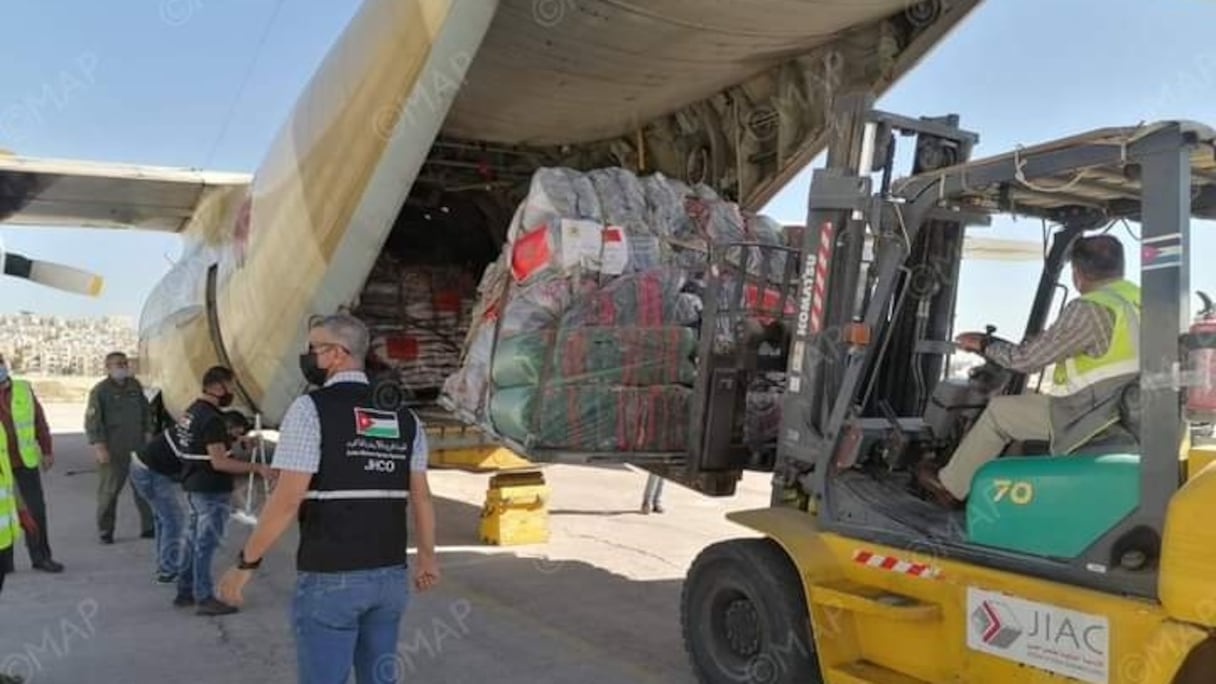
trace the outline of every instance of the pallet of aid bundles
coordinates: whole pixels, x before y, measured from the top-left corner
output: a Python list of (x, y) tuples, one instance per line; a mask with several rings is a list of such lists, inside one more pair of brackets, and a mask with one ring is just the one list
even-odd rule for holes
[[(746, 215), (702, 186), (694, 188), (657, 174), (641, 178), (616, 167), (583, 173), (563, 168), (545, 168), (534, 173), (527, 198), (518, 208), (501, 255), (483, 274), (458, 370), (446, 380), (440, 403), (464, 419), (527, 450), (653, 453), (683, 452), (688, 449), (692, 389), (696, 379), (702, 303), (709, 252), (713, 245), (745, 241), (781, 245), (781, 227), (767, 218)], [(756, 259), (747, 267), (758, 275), (778, 266)], [(767, 408), (762, 423), (772, 423)]]

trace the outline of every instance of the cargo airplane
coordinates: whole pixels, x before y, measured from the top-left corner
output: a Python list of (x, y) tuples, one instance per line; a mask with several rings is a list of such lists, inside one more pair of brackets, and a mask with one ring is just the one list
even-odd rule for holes
[[(832, 133), (834, 95), (859, 88), (882, 94), (974, 9), (979, 0), (869, 0), (366, 0), (317, 69), (253, 174), (212, 172), (109, 163), (39, 159), (0, 153), (0, 220), (9, 224), (159, 231), (180, 234), (184, 252), (146, 300), (139, 322), (139, 377), (158, 390), (169, 413), (176, 416), (194, 398), (202, 371), (218, 362), (234, 368), (239, 382), (238, 404), (272, 428), (306, 384), (298, 368), (309, 316), (339, 311), (355, 302), (378, 259), (394, 246), (390, 234), (405, 208), (447, 208), (467, 225), (500, 238), (535, 168), (560, 165), (581, 169), (616, 166), (707, 184), (745, 209), (758, 210), (823, 149)], [(98, 279), (66, 267), (9, 254), (4, 273), (85, 294), (97, 293)], [(975, 244), (981, 258), (1021, 258), (1018, 245)]]

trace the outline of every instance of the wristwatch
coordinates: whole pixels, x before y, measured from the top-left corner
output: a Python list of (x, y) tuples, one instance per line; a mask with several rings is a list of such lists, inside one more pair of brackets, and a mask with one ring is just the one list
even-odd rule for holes
[(256, 561), (250, 562), (245, 559), (243, 548), (239, 553), (237, 565), (238, 569), (243, 570), (252, 570), (256, 569), (261, 565), (262, 561), (260, 558)]

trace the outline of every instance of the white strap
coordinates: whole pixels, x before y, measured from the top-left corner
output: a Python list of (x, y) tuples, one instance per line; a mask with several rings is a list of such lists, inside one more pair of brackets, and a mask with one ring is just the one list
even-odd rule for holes
[(306, 498), (317, 500), (350, 499), (409, 499), (409, 490), (331, 490), (325, 491), (311, 490), (306, 493)]
[(1138, 360), (1129, 360), (1100, 367), (1082, 375), (1077, 374), (1075, 364), (1070, 357), (1065, 363), (1067, 370), (1067, 376), (1065, 385), (1056, 387), (1056, 391), (1052, 394), (1059, 396), (1067, 396), (1103, 381), (1117, 377), (1135, 375), (1140, 371), (1140, 365)]
[(202, 461), (209, 461), (211, 457), (207, 454), (199, 455), (187, 454), (182, 452), (173, 440), (166, 430), (165, 438), (171, 449), (178, 458), (183, 460)]

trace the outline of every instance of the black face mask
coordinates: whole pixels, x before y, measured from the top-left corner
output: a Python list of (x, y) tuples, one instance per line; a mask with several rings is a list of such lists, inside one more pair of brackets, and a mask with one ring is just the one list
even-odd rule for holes
[(326, 371), (318, 366), (315, 353), (310, 352), (299, 355), (299, 367), (306, 381), (315, 386), (323, 386), (327, 379), (327, 375)]
[(226, 393), (217, 397), (216, 396), (218, 406), (223, 407), (227, 407), (231, 405), (235, 399), (234, 394), (230, 393)]

